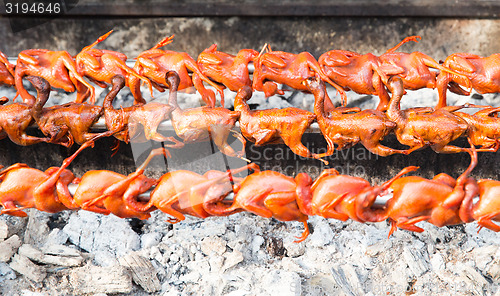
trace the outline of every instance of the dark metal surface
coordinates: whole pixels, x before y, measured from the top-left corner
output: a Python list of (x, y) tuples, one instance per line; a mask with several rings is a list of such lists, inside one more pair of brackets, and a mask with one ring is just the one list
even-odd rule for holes
[[(400, 49), (405, 52), (421, 51), (437, 60), (444, 59), (450, 54), (458, 52), (468, 52), (485, 56), (498, 52), (500, 45), (500, 20), (413, 18), (374, 18), (322, 17), (200, 17), (186, 18), (182, 17), (162, 18), (90, 18), (83, 17), (48, 20), (42, 24), (32, 24), (23, 19), (14, 24), (7, 18), (0, 18), (0, 33), (5, 41), (0, 50), (10, 57), (16, 57), (20, 51), (31, 48), (44, 48), (52, 50), (67, 50), (74, 56), (84, 47), (95, 41), (98, 37), (112, 29), (114, 33), (97, 47), (123, 52), (131, 59), (150, 48), (166, 36), (175, 35), (174, 41), (164, 49), (186, 52), (196, 59), (200, 52), (214, 43), (218, 44), (219, 50), (233, 54), (244, 48), (251, 48), (259, 51), (266, 42), (274, 49), (295, 53), (307, 51), (317, 58), (326, 51), (337, 49), (380, 55), (408, 36), (420, 35), (424, 38), (418, 43), (409, 43)], [(22, 27), (30, 28), (16, 33)], [(21, 22), (23, 26), (17, 27)]]
[[(201, 2), (189, 1), (164, 1), (160, 2), (146, 1), (130, 3), (126, 1), (116, 2), (105, 1), (101, 2), (91, 1), (80, 1), (76, 7), (66, 12), (64, 17), (87, 16), (157, 17), (186, 16), (338, 16), (361, 17), (375, 17), (379, 16), (392, 17), (478, 17), (495, 18), (500, 14), (500, 2), (476, 0), (470, 1), (388, 1), (378, 0), (376, 1), (290, 1), (285, 2), (277, 1), (237, 1), (231, 2), (215, 1)], [(3, 5), (0, 10), (0, 15), (7, 15)]]

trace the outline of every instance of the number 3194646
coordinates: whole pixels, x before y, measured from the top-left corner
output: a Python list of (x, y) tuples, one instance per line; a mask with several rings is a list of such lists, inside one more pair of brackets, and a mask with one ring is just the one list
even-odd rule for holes
[(52, 2), (30, 2), (32, 3), (16, 1), (15, 3), (5, 1), (5, 10), (6, 14), (19, 15), (46, 15), (57, 14), (61, 13), (61, 3), (57, 2), (52, 3)]

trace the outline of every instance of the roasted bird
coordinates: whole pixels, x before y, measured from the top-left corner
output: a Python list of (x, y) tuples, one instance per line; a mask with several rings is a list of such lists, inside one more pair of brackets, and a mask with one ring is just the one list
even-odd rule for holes
[[(308, 91), (302, 82), (309, 77), (316, 76), (329, 83), (340, 93), (342, 100), (342, 105), (345, 106), (347, 99), (344, 89), (332, 81), (324, 72), (316, 59), (309, 52), (303, 52), (299, 54), (295, 54), (279, 51), (272, 51), (261, 54), (255, 58), (254, 63), (253, 83), (252, 86), (253, 90), (263, 91), (267, 97), (277, 94), (284, 94), (283, 90), (279, 90), (276, 83), (284, 84), (297, 90)], [(329, 97), (325, 101), (327, 112), (334, 107)]]
[(0, 213), (14, 216), (25, 217), (28, 215), (22, 210), (29, 208), (35, 208), (42, 211), (53, 213), (69, 209), (76, 209), (70, 204), (63, 203), (62, 201), (67, 200), (69, 194), (68, 185), (73, 182), (78, 182), (73, 173), (66, 169), (81, 151), (89, 146), (93, 145), (93, 140), (85, 143), (71, 156), (63, 161), (61, 167), (54, 167), (50, 168), (44, 172), (27, 166), (26, 164), (18, 163), (11, 166), (0, 171), (0, 204), (3, 208)]
[(166, 141), (174, 143), (172, 144), (166, 144), (165, 147), (179, 148), (184, 145), (173, 137), (167, 137), (160, 134), (157, 130), (161, 122), (168, 119), (173, 109), (171, 105), (154, 102), (150, 102), (145, 104), (140, 103), (118, 110), (114, 109), (112, 102), (121, 89), (125, 86), (125, 77), (118, 75), (112, 78), (112, 88), (105, 98), (103, 103), (105, 120), (108, 130), (113, 131), (116, 138), (127, 143), (132, 139), (136, 142), (141, 141), (136, 138), (143, 129), (145, 140)]
[(15, 70), (15, 82), (16, 88), (24, 103), (31, 106), (35, 103), (35, 97), (29, 94), (23, 85), (22, 79), (26, 76), (34, 76), (41, 77), (48, 81), (51, 87), (62, 89), (67, 92), (72, 92), (77, 91), (77, 101), (81, 101), (85, 98), (90, 97), (91, 104), (95, 103), (95, 96), (94, 87), (90, 84), (81, 76), (77, 70), (75, 62), (69, 53), (65, 51), (51, 51), (44, 49), (29, 49), (19, 53)]
[(149, 178), (143, 175), (145, 168), (155, 156), (163, 154), (165, 157), (170, 156), (167, 150), (160, 148), (151, 151), (147, 159), (132, 173), (127, 176), (106, 170), (95, 170), (86, 172), (82, 177), (73, 197), (74, 202), (82, 209), (98, 213), (107, 215), (111, 213), (122, 218), (131, 218), (148, 219), (153, 208), (143, 211), (136, 211), (128, 206), (123, 200), (132, 199), (145, 192), (158, 182), (156, 179)]
[[(49, 142), (50, 138), (44, 138), (28, 135), (26, 132), (27, 128), (34, 122), (30, 105), (23, 103), (14, 103), (0, 106), (0, 139), (8, 137), (13, 142), (19, 145), (25, 146), (35, 144), (42, 142)], [(35, 85), (39, 84), (43, 78), (33, 76), (29, 76), (28, 79)], [(2, 98), (0, 103), (4, 104), (9, 100), (6, 98)]]
[(359, 94), (375, 95), (379, 97), (380, 101), (376, 110), (386, 111), (390, 98), (385, 86), (388, 79), (387, 75), (380, 68), (381, 61), (378, 57), (370, 53), (362, 55), (354, 52), (341, 50), (332, 50), (321, 55), (318, 61), (327, 76), (333, 81), (342, 87), (346, 90), (351, 90)]
[[(200, 94), (209, 107), (214, 107), (216, 101), (214, 92), (203, 85), (203, 81), (215, 88), (221, 96), (221, 105), (224, 106), (224, 99), (223, 88), (219, 86), (206, 77), (200, 70), (195, 60), (185, 52), (178, 52), (158, 49), (172, 42), (174, 35), (163, 39), (151, 49), (143, 52), (137, 58), (133, 69), (139, 74), (148, 78), (156, 89), (162, 92), (169, 87), (165, 80), (165, 76), (168, 71), (176, 71), (180, 78), (178, 90), (182, 90), (194, 86)], [(135, 77), (129, 77), (128, 84), (134, 97), (137, 102), (144, 102), (140, 89), (139, 80)], [(188, 70), (193, 73), (192, 79), (189, 75)]]
[[(129, 68), (126, 64), (127, 56), (122, 53), (114, 51), (95, 49), (93, 47), (107, 38), (113, 31), (109, 31), (109, 32), (101, 36), (92, 44), (83, 48), (75, 57), (76, 67), (79, 74), (88, 78), (93, 82), (102, 88), (106, 88), (108, 84), (112, 84), (113, 77), (120, 75), (126, 78), (126, 83), (131, 76), (137, 79), (139, 79), (148, 84), (152, 96), (153, 92), (151, 82), (146, 78), (140, 75), (133, 69)], [(79, 103), (83, 102), (87, 98), (83, 95), (76, 101)], [(135, 103), (142, 102), (142, 101), (139, 100)]]
[(439, 101), (436, 108), (446, 107), (446, 93), (448, 89), (455, 93), (463, 95), (470, 95), (470, 91), (463, 90), (461, 86), (468, 88), (471, 85), (477, 92), (482, 94), (489, 93), (496, 93), (500, 92), (500, 54), (494, 54), (488, 57), (482, 57), (477, 55), (465, 53), (455, 53), (446, 58), (443, 65), (462, 75), (457, 75), (453, 73), (441, 72), (437, 79), (437, 84), (439, 95)]
[[(456, 112), (454, 113), (466, 121), (469, 126), (468, 135), (472, 142), (476, 146), (482, 146), (478, 151), (488, 151), (495, 152), (498, 150), (500, 143), (500, 118), (498, 117), (499, 107), (495, 108), (490, 107), (479, 111), (472, 115), (464, 112)], [(474, 108), (474, 105), (469, 106)]]
[(403, 175), (408, 173), (417, 169), (417, 167), (407, 167), (397, 174), (397, 175), (381, 185), (372, 187), (369, 182), (364, 179), (347, 175), (341, 175), (336, 169), (325, 169), (314, 182), (311, 187), (312, 195), (304, 195), (305, 199), (298, 199), (298, 203), (300, 207), (306, 215), (318, 215), (327, 218), (333, 218), (338, 220), (345, 221), (350, 218), (359, 222), (373, 222), (381, 214), (380, 210), (374, 209), (368, 206), (364, 206), (357, 203), (364, 200), (364, 196), (371, 194), (376, 195), (386, 190), (392, 183)]
[(496, 232), (500, 232), (500, 226), (492, 221), (500, 222), (500, 200), (499, 196), (500, 192), (500, 181), (486, 179), (482, 179), (477, 181), (479, 200), (474, 203), (474, 196), (471, 194), (467, 195), (460, 209), (460, 216), (465, 223), (471, 222), (476, 220), (481, 230), (481, 228), (485, 227)]
[(14, 86), (15, 84), (15, 66), (8, 61), (8, 58), (4, 53), (0, 52), (0, 85)]
[(316, 117), (313, 113), (300, 109), (291, 107), (282, 109), (250, 110), (246, 101), (250, 99), (252, 95), (252, 88), (245, 86), (238, 91), (234, 102), (235, 110), (240, 112), (239, 124), (242, 133), (244, 137), (259, 146), (271, 144), (285, 143), (294, 153), (303, 157), (311, 157), (323, 161), (326, 165), (328, 162), (321, 159), (319, 155), (310, 152), (308, 148), (303, 145), (301, 141), (303, 135), (307, 129), (315, 119)]
[(303, 82), (311, 93), (315, 95), (315, 104), (314, 108), (317, 121), (321, 131), (327, 142), (328, 146), (327, 152), (320, 155), (320, 157), (332, 155), (337, 143), (337, 149), (341, 149), (351, 147), (360, 142), (371, 152), (378, 155), (385, 156), (391, 155), (397, 153), (407, 153), (404, 151), (390, 148), (383, 145), (380, 142), (384, 137), (396, 128), (396, 124), (388, 119), (386, 115), (380, 111), (376, 110), (366, 110), (360, 111), (358, 107), (350, 108), (341, 107), (333, 109), (327, 114), (324, 104), (326, 96), (325, 86), (323, 81), (315, 77), (310, 77)]
[[(400, 109), (400, 102), (404, 92), (402, 79), (398, 76), (393, 76), (389, 81), (388, 86), (392, 94), (390, 105), (386, 114), (389, 119), (397, 124), (397, 126), (394, 131), (399, 142), (404, 145), (410, 146), (406, 153), (410, 153), (413, 151), (429, 146), (435, 151), (441, 153), (455, 153), (468, 151), (468, 148), (462, 148), (448, 144), (468, 132), (469, 126), (465, 120), (444, 108), (435, 110), (431, 108), (418, 108), (403, 110)], [(460, 106), (455, 108), (458, 109), (463, 108)]]
[[(478, 188), (475, 180), (468, 176), (477, 164), (477, 154), (471, 143), (472, 148), (467, 150), (471, 156), (471, 162), (468, 168), (458, 177), (456, 181), (450, 176), (445, 174), (439, 174), (431, 180), (416, 176), (403, 177), (394, 181), (389, 188), (392, 193), (392, 197), (387, 201), (384, 207), (385, 211), (378, 218), (374, 217), (374, 220), (382, 221), (386, 219), (390, 220), (392, 225), (389, 236), (398, 228), (404, 229), (417, 232), (423, 232), (423, 229), (415, 225), (417, 223), (421, 221), (426, 221), (440, 227), (447, 225), (459, 224), (464, 222), (460, 216), (459, 211), (465, 200), (469, 200), (478, 195)], [(367, 207), (371, 207), (376, 199), (377, 193), (360, 198), (359, 203)]]
[(227, 142), (229, 134), (241, 114), (236, 111), (231, 111), (222, 107), (216, 108), (211, 108), (207, 106), (182, 110), (177, 103), (177, 89), (180, 79), (176, 72), (172, 71), (167, 71), (165, 80), (170, 90), (169, 98), (169, 102), (174, 108), (170, 116), (173, 127), (178, 137), (182, 139), (184, 143), (189, 143), (212, 140), (220, 150), (223, 153), (229, 156), (238, 157), (242, 158), (244, 154), (245, 141), (242, 135), (234, 131), (235, 137), (242, 142), (243, 146), (242, 150), (237, 154)]
[(205, 199), (211, 202), (205, 202), (205, 210), (210, 214), (217, 216), (224, 216), (232, 214), (242, 209), (260, 216), (268, 218), (274, 218), (281, 221), (299, 221), (303, 223), (305, 228), (302, 234), (296, 242), (300, 242), (306, 239), (309, 234), (309, 229), (307, 223), (308, 216), (301, 212), (297, 203), (297, 199), (305, 199), (304, 195), (310, 194), (310, 187), (312, 183), (312, 179), (306, 173), (300, 173), (294, 178), (288, 177), (275, 171), (264, 171), (254, 173), (245, 178), (235, 192), (234, 200), (232, 205), (221, 204), (226, 196), (213, 196), (207, 195)]
[(252, 81), (249, 74), (248, 65), (260, 54), (256, 51), (251, 49), (241, 49), (236, 56), (225, 53), (217, 50), (217, 44), (214, 44), (203, 51), (198, 57), (197, 62), (200, 69), (203, 74), (212, 80), (223, 85), (232, 91), (236, 92), (244, 86), (252, 86)]
[(402, 45), (410, 41), (418, 42), (421, 38), (420, 36), (411, 36), (406, 38), (394, 47), (388, 50), (383, 54), (379, 58), (381, 62), (380, 68), (388, 75), (396, 75), (402, 79), (404, 89), (409, 90), (417, 90), (423, 88), (436, 88), (437, 72), (431, 71), (430, 68), (438, 69), (441, 73), (448, 73), (460, 76), (467, 81), (467, 85), (469, 86), (470, 82), (466, 76), (439, 64), (435, 60), (421, 52), (404, 53), (395, 51)]
[(104, 136), (111, 136), (115, 131), (108, 131), (101, 133), (94, 133), (90, 132), (91, 127), (96, 123), (103, 113), (103, 107), (84, 103), (74, 103), (72, 102), (64, 104), (45, 108), (43, 107), (49, 98), (50, 91), (50, 87), (45, 79), (36, 77), (36, 79), (29, 79), (37, 90), (37, 98), (31, 110), (31, 114), (40, 129), (45, 135), (50, 137), (49, 143), (59, 144), (64, 146), (69, 147), (75, 142), (80, 145), (99, 135)]
[(127, 206), (138, 211), (146, 211), (157, 208), (163, 212), (168, 214), (173, 217), (167, 219), (171, 223), (176, 223), (185, 219), (185, 214), (201, 218), (209, 217), (211, 215), (204, 209), (204, 202), (207, 191), (213, 187), (221, 185), (227, 188), (219, 194), (229, 193), (233, 191), (233, 183), (237, 179), (233, 175), (246, 170), (251, 169), (255, 171), (259, 171), (259, 167), (254, 164), (250, 164), (241, 168), (225, 172), (211, 170), (202, 175), (190, 171), (180, 170), (166, 173), (159, 179), (155, 189), (151, 192), (149, 201), (145, 203), (137, 200), (132, 196), (128, 196), (124, 200)]

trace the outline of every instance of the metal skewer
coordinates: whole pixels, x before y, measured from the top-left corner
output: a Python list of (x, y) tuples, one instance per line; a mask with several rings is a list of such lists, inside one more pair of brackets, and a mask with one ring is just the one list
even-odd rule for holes
[[(374, 203), (373, 207), (378, 208), (384, 207), (389, 200), (393, 197), (392, 193), (382, 196), (378, 196)], [(144, 202), (145, 202), (149, 201), (151, 192), (153, 191), (154, 187), (151, 188), (151, 189), (143, 193), (138, 196), (138, 199)], [(78, 187), (78, 184), (69, 184), (68, 187), (69, 191), (71, 195), (74, 195)], [(477, 196), (473, 198), (473, 204), (476, 204), (479, 200), (479, 196)]]
[[(128, 67), (133, 68), (134, 64), (135, 66), (136, 59), (127, 59), (126, 64)], [(17, 58), (15, 57), (8, 57), (9, 64), (10, 63), (15, 65), (16, 63), (17, 65)], [(254, 69), (253, 61), (248, 64), (248, 67), (249, 73), (253, 73)], [(189, 70), (188, 71), (189, 73), (193, 73)]]
[[(160, 131), (173, 131), (174, 129), (170, 120), (167, 120), (160, 123), (159, 128)], [(105, 120), (104, 118), (100, 118), (92, 127), (93, 129), (100, 130), (104, 130), (108, 129), (106, 127)], [(312, 123), (306, 132), (311, 133), (320, 133), (319, 125), (316, 123)], [(235, 130), (239, 131), (239, 124), (237, 121), (235, 125)]]
[[(392, 194), (388, 194), (388, 195), (381, 196), (377, 197), (377, 198), (374, 204), (374, 207), (383, 207), (390, 198), (392, 198)], [(138, 199), (144, 202), (145, 202), (149, 201), (151, 192), (153, 191), (154, 187), (151, 188), (151, 189), (143, 193), (138, 196)], [(78, 187), (78, 184), (69, 184), (68, 187), (69, 191), (72, 196), (74, 195)]]

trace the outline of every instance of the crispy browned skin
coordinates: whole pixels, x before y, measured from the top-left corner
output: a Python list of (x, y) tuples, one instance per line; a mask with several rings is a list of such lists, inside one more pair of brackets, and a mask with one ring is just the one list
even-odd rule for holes
[(352, 209), (354, 203), (353, 201), (355, 196), (364, 189), (370, 187), (370, 183), (362, 178), (339, 174), (335, 169), (326, 169), (321, 174), (314, 182), (311, 189), (313, 193), (310, 200), (302, 201), (309, 215), (318, 215), (327, 218), (332, 218), (345, 221), (349, 218), (357, 221), (361, 221)]
[(15, 84), (15, 67), (13, 64), (9, 63), (8, 58), (3, 52), (0, 52), (0, 85), (14, 86)]
[[(152, 87), (150, 81), (146, 78), (140, 75), (126, 65), (127, 56), (122, 53), (114, 51), (96, 49), (92, 47), (106, 39), (113, 31), (110, 31), (97, 39), (94, 43), (82, 49), (82, 51), (76, 55), (75, 59), (76, 63), (76, 67), (79, 74), (88, 78), (93, 82), (103, 88), (107, 87), (107, 84), (112, 84), (113, 77), (120, 75), (124, 77), (128, 82), (128, 77), (132, 76), (143, 81), (149, 85), (151, 93), (152, 95)], [(80, 103), (87, 98), (83, 95), (76, 101)], [(136, 103), (142, 102), (144, 101), (136, 101)]]
[(44, 172), (27, 166), (26, 164), (18, 163), (11, 166), (5, 169), (0, 172), (0, 204), (3, 208), (0, 212), (0, 214), (7, 214), (22, 217), (28, 216), (22, 209), (35, 208), (41, 211), (53, 213), (69, 209), (75, 209), (74, 205), (65, 203), (69, 194), (68, 185), (76, 179), (73, 173), (66, 169), (81, 151), (94, 143), (91, 140), (83, 145), (71, 156), (64, 160), (60, 168), (54, 167), (50, 168)]
[[(173, 137), (167, 137), (162, 135), (158, 132), (158, 128), (161, 122), (168, 119), (173, 109), (172, 105), (153, 102), (144, 104), (140, 103), (118, 110), (114, 109), (112, 103), (118, 93), (125, 85), (125, 77), (118, 75), (112, 78), (112, 89), (106, 96), (103, 103), (105, 120), (108, 130), (118, 132), (113, 135), (119, 140), (127, 143), (131, 140), (138, 142), (152, 140), (163, 142), (171, 142), (174, 144), (166, 144), (165, 147), (179, 148), (184, 144)], [(143, 138), (138, 138), (142, 131), (144, 131)]]
[(198, 56), (197, 63), (202, 73), (210, 79), (223, 85), (232, 91), (236, 92), (244, 86), (252, 86), (252, 81), (249, 76), (248, 65), (254, 58), (258, 56), (258, 52), (251, 49), (241, 49), (236, 56), (222, 52), (217, 50), (217, 44), (214, 44), (206, 49)]
[(304, 195), (297, 200), (299, 206), (304, 213), (308, 215), (318, 215), (327, 218), (332, 218), (344, 221), (350, 218), (359, 222), (375, 222), (380, 214), (382, 214), (381, 210), (373, 209), (370, 207), (358, 205), (359, 200), (364, 200), (364, 196), (372, 194), (377, 195), (386, 190), (395, 180), (408, 173), (417, 169), (417, 167), (407, 167), (400, 172), (388, 181), (378, 186), (371, 186), (369, 182), (361, 178), (347, 175), (341, 175), (336, 169), (327, 169), (322, 172), (312, 185), (311, 190), (312, 194), (308, 195)]
[(68, 103), (61, 105), (43, 108), (49, 97), (50, 91), (50, 87), (46, 81), (42, 78), (29, 79), (37, 90), (37, 96), (36, 101), (31, 110), (31, 113), (39, 128), (45, 135), (50, 136), (49, 143), (60, 144), (69, 147), (75, 142), (80, 145), (100, 134), (109, 136), (113, 133), (107, 132), (101, 133), (91, 133), (90, 129), (103, 113), (103, 107), (84, 103)]
[(204, 208), (204, 202), (206, 194), (209, 190), (213, 195), (217, 191), (217, 196), (226, 195), (234, 190), (232, 182), (238, 183), (239, 178), (232, 177), (234, 174), (251, 169), (255, 171), (259, 170), (258, 166), (254, 164), (250, 164), (241, 168), (225, 172), (213, 170), (209, 171), (202, 175), (190, 171), (180, 170), (166, 173), (159, 179), (157, 185), (150, 195), (150, 200), (144, 203), (139, 201), (133, 196), (129, 196), (123, 200), (129, 208), (139, 211), (147, 211), (156, 208), (173, 217), (167, 219), (171, 223), (176, 223), (185, 219), (185, 214), (201, 218), (205, 218), (211, 216)]
[(23, 76), (36, 76), (41, 77), (48, 81), (51, 87), (62, 89), (67, 92), (73, 92), (77, 89), (77, 100), (82, 100), (89, 96), (91, 103), (95, 103), (95, 95), (93, 86), (88, 83), (77, 71), (75, 62), (69, 53), (65, 51), (52, 51), (44, 49), (29, 49), (21, 52), (18, 56), (17, 64), (15, 70), (15, 85), (24, 103), (29, 105), (33, 105), (35, 101), (35, 97), (29, 94), (24, 87), (22, 82)]
[(234, 132), (236, 137), (242, 142), (243, 146), (242, 150), (236, 153), (231, 146), (227, 143), (227, 139), (231, 131), (239, 117), (240, 113), (236, 111), (231, 111), (222, 107), (218, 108), (211, 108), (207, 106), (182, 110), (177, 103), (177, 85), (179, 85), (179, 76), (173, 71), (167, 72), (165, 80), (170, 89), (169, 102), (174, 108), (170, 116), (173, 127), (178, 137), (182, 139), (184, 143), (190, 143), (210, 140), (213, 140), (221, 152), (229, 156), (241, 157), (244, 155), (245, 141), (241, 134)]
[(149, 163), (155, 156), (160, 155), (169, 156), (168, 151), (162, 148), (152, 150), (146, 160), (132, 173), (126, 176), (107, 170), (95, 170), (86, 172), (82, 177), (77, 189), (73, 197), (74, 202), (82, 209), (98, 213), (107, 215), (111, 213), (121, 218), (131, 218), (148, 219), (150, 216), (149, 212), (154, 211), (154, 207), (141, 211), (137, 211), (127, 206), (124, 201), (130, 199), (137, 199), (138, 196), (148, 190), (157, 183), (157, 179), (148, 178), (143, 175), (145, 169)]
[(384, 84), (388, 79), (386, 74), (380, 68), (380, 59), (376, 56), (370, 53), (362, 55), (354, 52), (342, 50), (332, 50), (321, 55), (318, 61), (327, 76), (333, 81), (347, 90), (351, 90), (359, 94), (375, 95), (379, 97), (380, 101), (377, 110), (386, 111), (390, 98)]
[(327, 142), (328, 146), (327, 152), (319, 156), (322, 157), (334, 154), (335, 144), (337, 144), (337, 149), (341, 149), (351, 147), (360, 142), (371, 152), (382, 156), (386, 156), (398, 153), (406, 153), (405, 151), (393, 149), (383, 145), (379, 142), (396, 127), (395, 123), (389, 120), (385, 114), (377, 110), (364, 110), (362, 111), (358, 108), (348, 108), (342, 107), (333, 109), (327, 113), (324, 106), (325, 94), (325, 86), (323, 81), (315, 77), (310, 77), (304, 81), (304, 85), (315, 95), (315, 109), (316, 119), (321, 131)]
[(468, 223), (476, 220), (480, 228), (485, 227), (494, 231), (499, 232), (500, 230), (500, 226), (492, 221), (500, 222), (500, 181), (485, 179), (477, 180), (479, 200), (474, 205), (473, 198), (476, 196), (468, 196), (464, 201), (463, 205), (460, 209), (460, 214), (463, 221)]
[[(59, 176), (53, 177), (45, 172), (29, 167), (24, 164), (16, 164), (7, 168), (0, 172), (0, 191), (1, 195), (0, 200), (0, 204), (3, 208), (0, 212), (0, 214), (7, 214), (22, 217), (28, 216), (23, 210), (29, 208), (36, 208), (40, 210), (53, 213), (67, 209), (64, 205), (58, 202), (55, 190), (56, 184)], [(71, 172), (65, 170), (64, 173), (71, 174)], [(30, 179), (30, 183), (25, 181)]]
[(468, 135), (474, 145), (482, 147), (477, 151), (488, 151), (495, 152), (498, 150), (500, 143), (500, 118), (498, 117), (499, 107), (494, 108), (490, 107), (479, 111), (472, 115), (467, 113), (459, 112), (454, 113), (459, 116), (467, 122), (470, 127), (469, 130)]
[(470, 91), (463, 90), (460, 86), (468, 88), (471, 85), (477, 92), (482, 94), (487, 93), (496, 93), (500, 92), (500, 54), (494, 54), (488, 57), (482, 57), (474, 54), (464, 53), (455, 53), (446, 58), (443, 65), (461, 74), (460, 76), (445, 72), (441, 72), (437, 79), (437, 84), (439, 95), (439, 100), (437, 108), (446, 107), (446, 93), (448, 89), (455, 93), (463, 95), (470, 95)]
[[(19, 145), (25, 146), (35, 144), (42, 142), (49, 142), (50, 138), (40, 138), (26, 134), (26, 129), (32, 124), (34, 120), (31, 113), (31, 106), (24, 103), (12, 103), (12, 104), (0, 106), (0, 139), (7, 137), (13, 142)], [(27, 77), (34, 84), (44, 78), (35, 77)], [(2, 104), (8, 101), (6, 97), (0, 99)]]
[(222, 216), (232, 214), (236, 211), (242, 209), (260, 216), (268, 218), (272, 217), (281, 221), (298, 221), (303, 222), (305, 229), (296, 242), (300, 242), (306, 239), (309, 234), (309, 229), (307, 223), (308, 216), (301, 211), (297, 202), (298, 198), (306, 199), (303, 196), (310, 194), (310, 187), (312, 183), (312, 179), (307, 174), (303, 173), (298, 174), (295, 179), (273, 171), (263, 171), (254, 173), (244, 178), (238, 189), (235, 189), (235, 195), (232, 205), (222, 204), (220, 203), (226, 196), (206, 196), (205, 208), (211, 215)]
[[(436, 176), (431, 180), (416, 176), (405, 177), (395, 180), (389, 188), (393, 192), (393, 196), (385, 203), (385, 212), (378, 217), (374, 216), (373, 222), (378, 221), (382, 221), (388, 218), (392, 224), (391, 230), (389, 236), (398, 228), (419, 232), (423, 232), (423, 229), (415, 225), (417, 223), (421, 221), (426, 221), (439, 227), (450, 225), (459, 224), (465, 222), (462, 218), (459, 212), (465, 201), (478, 195), (478, 189), (476, 181), (468, 176), (477, 164), (477, 154), (474, 148), (467, 150), (471, 156), (471, 162), (468, 168), (460, 175), (456, 181), (448, 175), (444, 174), (440, 174)], [(364, 207), (371, 207), (377, 197), (381, 192), (364, 196), (359, 198), (358, 203)], [(362, 214), (362, 208), (357, 212)]]
[(31, 114), (31, 107), (23, 103), (14, 103), (4, 106), (0, 106), (0, 139), (8, 137), (14, 143), (24, 146), (36, 144), (42, 142), (49, 142), (50, 138), (41, 138), (29, 135), (25, 132), (34, 120)]
[[(335, 83), (327, 76), (318, 62), (309, 52), (303, 52), (299, 54), (295, 54), (279, 51), (272, 51), (259, 55), (254, 61), (254, 65), (253, 82), (252, 86), (253, 90), (263, 91), (267, 97), (277, 94), (284, 94), (283, 90), (278, 90), (276, 83), (284, 84), (297, 90), (308, 91), (302, 82), (309, 77), (316, 76), (332, 85), (341, 95), (343, 105), (345, 106), (347, 99), (344, 89)], [(328, 96), (325, 103), (327, 110), (333, 109), (333, 104)]]
[(379, 57), (381, 63), (380, 68), (388, 75), (397, 75), (402, 79), (404, 89), (411, 90), (417, 90), (423, 88), (436, 88), (436, 81), (437, 73), (429, 70), (431, 68), (437, 69), (442, 73), (448, 73), (458, 75), (468, 80), (466, 76), (439, 64), (432, 58), (420, 52), (404, 53), (396, 51), (400, 46), (410, 41), (418, 42), (421, 38), (420, 36), (411, 36), (406, 38), (397, 45), (387, 51)]
[(150, 217), (150, 214), (146, 212), (139, 212), (129, 209), (123, 202), (123, 196), (128, 195), (138, 195), (146, 191), (155, 184), (156, 180), (147, 178), (143, 175), (135, 176), (126, 176), (107, 170), (92, 170), (84, 174), (73, 197), (74, 201), (81, 209), (107, 215), (111, 213), (122, 218), (133, 218), (146, 219)]
[(114, 137), (123, 142), (128, 143), (130, 139), (128, 125), (130, 115), (137, 109), (142, 107), (145, 104), (139, 103), (129, 107), (122, 108), (119, 110), (114, 109), (112, 103), (115, 98), (119, 92), (125, 85), (125, 79), (122, 75), (118, 75), (113, 77), (111, 81), (112, 85), (112, 89), (108, 93), (105, 98), (103, 103), (105, 122), (108, 130), (114, 132)]
[[(160, 142), (171, 142), (175, 144), (164, 145), (167, 147), (174, 148), (180, 148), (185, 145), (174, 137), (168, 137), (163, 135), (158, 132), (159, 125), (164, 121), (170, 119), (170, 114), (173, 110), (173, 106), (157, 102), (150, 102), (139, 106), (129, 111), (128, 126), (130, 140), (134, 142), (147, 141), (152, 140)], [(144, 139), (138, 138), (138, 135), (144, 134)]]
[[(410, 146), (407, 153), (429, 146), (435, 151), (441, 153), (454, 153), (467, 151), (469, 148), (462, 148), (448, 144), (468, 132), (469, 126), (465, 120), (449, 111), (445, 108), (439, 109), (434, 111), (432, 108), (416, 108), (404, 110), (400, 110), (400, 101), (404, 92), (402, 79), (398, 76), (393, 76), (389, 81), (388, 86), (392, 94), (390, 105), (386, 114), (391, 121), (395, 122), (397, 126), (394, 131), (399, 142), (404, 145)], [(459, 109), (464, 106), (459, 106), (448, 110)]]
[[(133, 69), (138, 73), (148, 78), (156, 89), (162, 92), (169, 87), (165, 80), (165, 76), (168, 71), (174, 71), (178, 73), (180, 80), (178, 90), (182, 90), (194, 86), (200, 94), (209, 107), (214, 107), (216, 101), (214, 91), (205, 88), (202, 82), (206, 82), (217, 90), (221, 97), (221, 105), (224, 106), (224, 102), (223, 87), (219, 86), (206, 77), (200, 70), (195, 60), (185, 52), (178, 52), (158, 49), (161, 47), (172, 42), (173, 35), (162, 40), (151, 49), (143, 52), (138, 56)], [(135, 77), (129, 77), (128, 82), (129, 86), (134, 97), (138, 102), (144, 102), (140, 89), (139, 80)], [(189, 76), (188, 70), (193, 72), (193, 77)]]
[(246, 102), (252, 95), (252, 88), (245, 86), (240, 89), (235, 98), (234, 105), (236, 111), (240, 112), (239, 124), (242, 133), (244, 137), (259, 146), (270, 144), (284, 143), (296, 154), (305, 157), (311, 157), (323, 161), (326, 165), (328, 162), (321, 160), (319, 155), (311, 152), (302, 144), (301, 139), (306, 130), (316, 118), (314, 114), (305, 110), (293, 107), (281, 109), (251, 110)]

